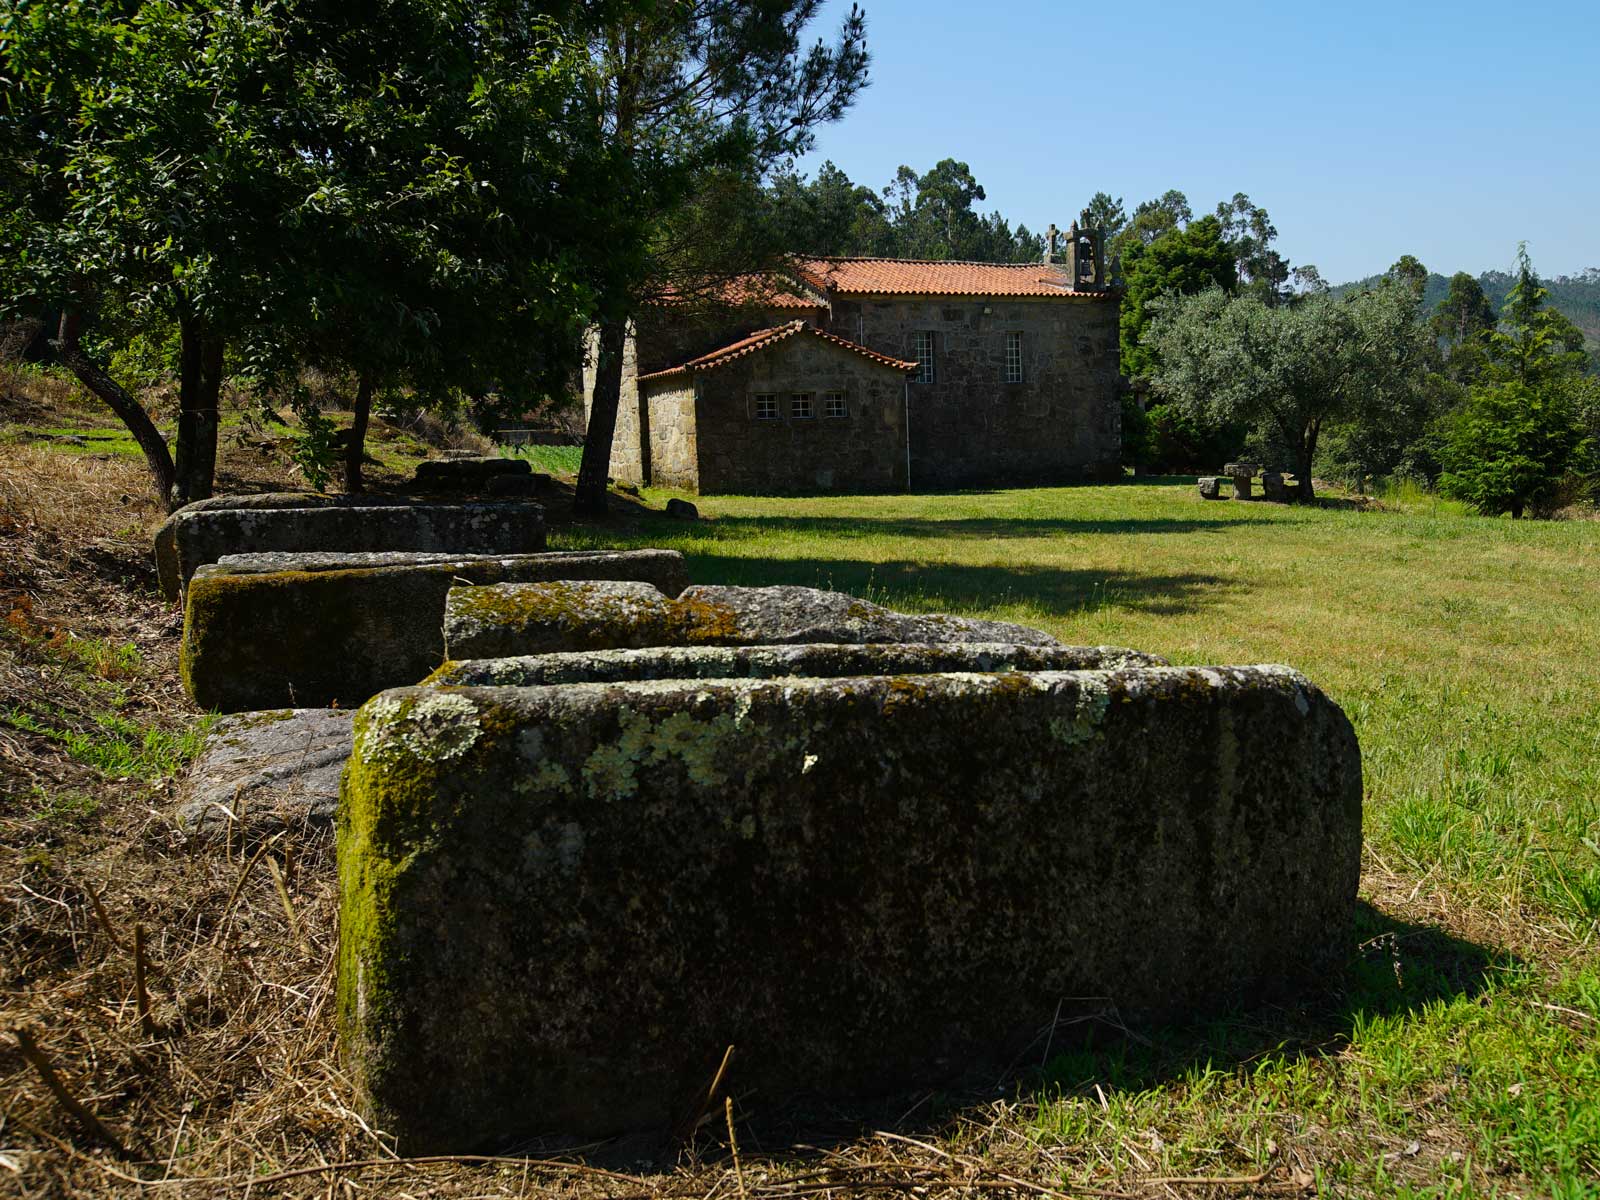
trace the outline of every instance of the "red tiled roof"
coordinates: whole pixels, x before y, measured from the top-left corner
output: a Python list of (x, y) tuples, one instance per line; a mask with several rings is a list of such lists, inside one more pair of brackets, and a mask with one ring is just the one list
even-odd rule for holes
[(885, 366), (908, 373), (918, 369), (918, 363), (897, 359), (871, 350), (798, 320), (784, 325), (758, 331), (732, 343), (680, 365), (640, 376), (641, 381), (714, 369), (741, 357), (767, 348), (800, 333), (805, 333), (836, 345)]
[(817, 296), (804, 294), (804, 289), (791, 282), (770, 276), (750, 275), (731, 281), (724, 290), (723, 296), (732, 304), (771, 308), (813, 310), (825, 307), (825, 301)]
[(805, 260), (798, 267), (804, 281), (822, 291), (843, 294), (898, 294), (1005, 296), (1068, 296), (1087, 300), (1108, 299), (1114, 295), (1109, 291), (1073, 291), (1070, 273), (1060, 265), (1036, 263), (1011, 264), (871, 258), (830, 258)]

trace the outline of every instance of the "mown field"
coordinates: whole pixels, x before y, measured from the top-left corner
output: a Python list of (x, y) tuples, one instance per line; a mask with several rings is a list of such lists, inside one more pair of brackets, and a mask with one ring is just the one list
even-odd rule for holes
[[(1028, 1134), (1084, 1169), (1195, 1176), (1267, 1165), (1293, 1145), (1309, 1145), (1304, 1171), (1330, 1190), (1484, 1192), (1600, 1195), (1600, 973), (1594, 948), (1600, 913), (1600, 523), (1485, 520), (1424, 497), (1378, 509), (1335, 500), (1320, 509), (1201, 501), (1191, 484), (1174, 483), (834, 499), (696, 498), (706, 521), (636, 538), (684, 551), (696, 581), (829, 586), (909, 610), (946, 610), (1036, 624), (1070, 642), (1120, 644), (1162, 653), (1180, 664), (1282, 662), (1301, 669), (1345, 707), (1362, 740), (1366, 778), (1367, 865), (1361, 949), (1324, 1010), (1246, 1015), (1213, 1028), (1075, 1050), (1046, 1065), (1042, 1085), (1054, 1098), (1029, 1119)], [(566, 545), (604, 540), (571, 530)]]
[[(676, 1161), (607, 1173), (518, 1162), (395, 1164), (357, 1114), (338, 1066), (329, 1014), (336, 926), (327, 846), (272, 847), (270, 874), (246, 846), (196, 853), (171, 828), (177, 782), (202, 722), (175, 681), (177, 614), (156, 598), (146, 556), (154, 512), (136, 462), (100, 448), (15, 435), (0, 448), (0, 1028), (30, 1028), (68, 1088), (130, 1146), (121, 1163), (66, 1113), (9, 1039), (0, 1039), (0, 1195), (584, 1196), (645, 1198), (1032, 1194), (1054, 1196), (1600, 1196), (1600, 522), (1486, 521), (1421, 496), (1380, 508), (1335, 500), (1318, 509), (1201, 501), (1188, 481), (915, 496), (694, 499), (707, 520), (682, 524), (628, 509), (599, 524), (552, 523), (553, 546), (666, 545), (684, 551), (696, 581), (830, 586), (912, 611), (940, 609), (1038, 624), (1068, 641), (1133, 645), (1184, 662), (1283, 662), (1301, 669), (1345, 707), (1362, 738), (1367, 786), (1364, 897), (1347, 970), (1295, 1007), (1252, 1008), (1195, 1028), (1120, 1030), (1102, 1024), (1063, 1029), (1014, 1085), (987, 1095), (927, 1093), (907, 1112), (798, 1133), (804, 1150), (764, 1133), (761, 1097), (741, 1098), (735, 1116), (744, 1165), (734, 1168), (725, 1126), (712, 1121)], [(234, 488), (295, 482), (258, 443), (226, 443), (223, 478)], [(151, 1024), (142, 1028), (129, 939), (136, 923), (148, 929)], [(77, 436), (96, 427), (39, 415), (29, 428)], [(540, 450), (536, 469), (570, 470), (570, 450)]]

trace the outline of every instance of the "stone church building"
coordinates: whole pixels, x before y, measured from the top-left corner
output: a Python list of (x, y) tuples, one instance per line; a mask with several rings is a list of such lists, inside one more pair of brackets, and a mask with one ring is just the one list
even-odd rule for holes
[[(1044, 262), (1019, 265), (856, 258), (802, 260), (782, 279), (747, 282), (739, 289), (740, 303), (713, 318), (687, 319), (660, 308), (639, 319), (629, 339), (610, 471), (618, 480), (708, 493), (861, 492), (953, 486), (1006, 486), (1120, 476), (1118, 305), (1097, 239), (1073, 226), (1063, 262), (1056, 261), (1054, 228)], [(593, 389), (592, 354), (584, 377), (586, 406)]]

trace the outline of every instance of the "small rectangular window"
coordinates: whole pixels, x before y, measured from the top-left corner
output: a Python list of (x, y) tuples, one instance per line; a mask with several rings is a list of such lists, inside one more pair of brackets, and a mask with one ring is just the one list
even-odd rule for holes
[(753, 397), (753, 414), (755, 420), (778, 420), (780, 415), (777, 395), (771, 394), (760, 394)]
[(1022, 347), (1022, 333), (1014, 331), (1006, 333), (1005, 382), (1014, 384), (1023, 382)]
[(930, 331), (917, 331), (914, 336), (914, 356), (919, 366), (915, 381), (921, 383), (933, 383), (935, 379), (934, 346), (934, 334)]
[(813, 393), (794, 393), (791, 397), (790, 413), (791, 419), (809, 419), (813, 417)]
[(824, 402), (823, 415), (828, 418), (843, 418), (847, 416), (847, 411), (844, 393), (840, 392), (829, 392), (824, 394)]

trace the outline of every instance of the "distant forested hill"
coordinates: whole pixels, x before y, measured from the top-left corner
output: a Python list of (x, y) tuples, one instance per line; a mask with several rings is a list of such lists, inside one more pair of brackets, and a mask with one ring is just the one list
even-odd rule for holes
[[(1549, 302), (1584, 331), (1592, 354), (1600, 355), (1600, 268), (1590, 268), (1576, 275), (1542, 279), (1549, 293)], [(1494, 310), (1498, 313), (1515, 281), (1515, 276), (1507, 272), (1491, 271), (1478, 276), (1478, 281)], [(1449, 277), (1435, 273), (1429, 273), (1424, 295), (1424, 307), (1431, 312), (1448, 292)], [(1338, 293), (1375, 286), (1382, 276), (1373, 276), (1362, 280), (1340, 285), (1332, 290)]]

